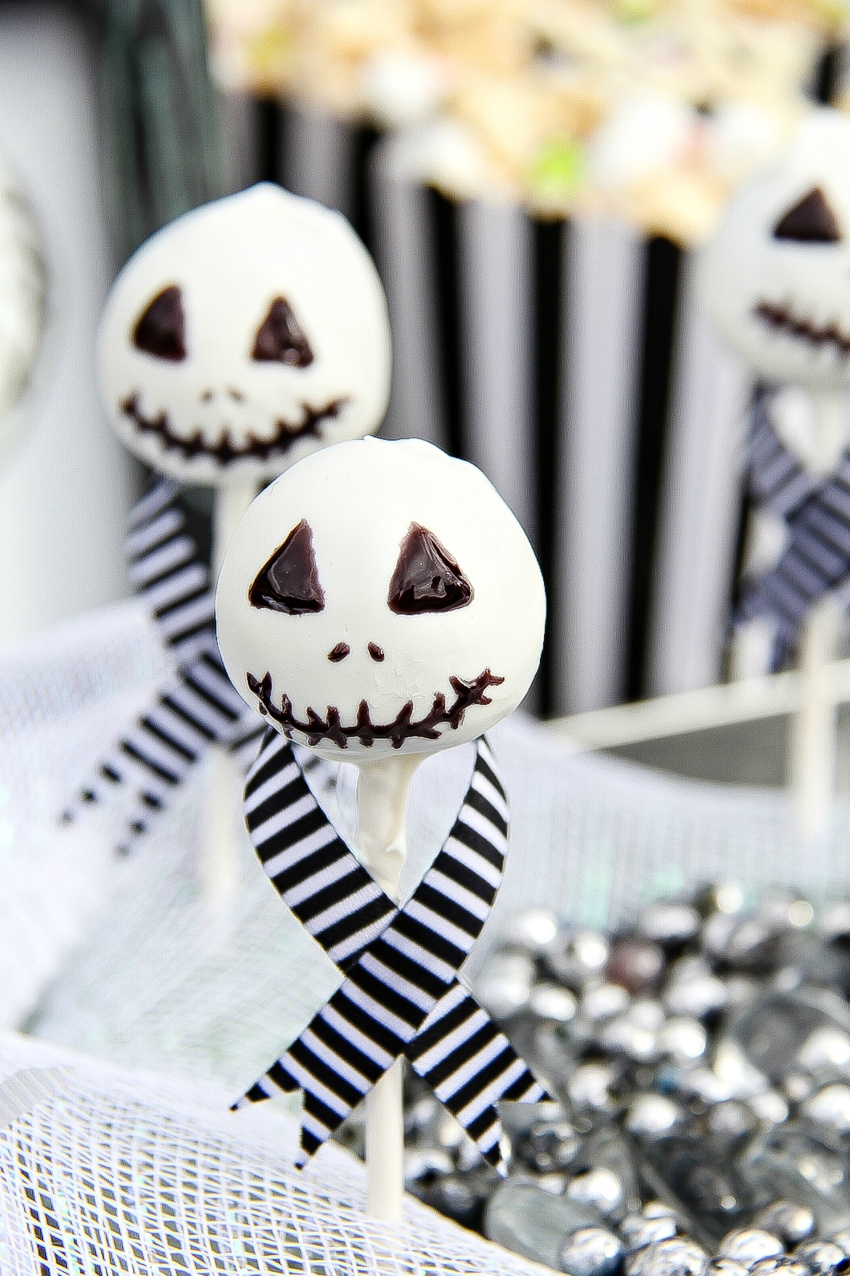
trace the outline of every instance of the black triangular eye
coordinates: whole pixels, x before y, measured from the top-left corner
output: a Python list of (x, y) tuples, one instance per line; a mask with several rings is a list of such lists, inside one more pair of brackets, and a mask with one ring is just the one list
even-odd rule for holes
[(314, 356), (306, 336), (298, 322), (288, 302), (283, 297), (277, 297), (271, 303), (265, 318), (257, 332), (251, 358), (256, 361), (267, 362), (280, 362), (293, 367), (304, 368), (312, 363)]
[(773, 238), (800, 242), (831, 243), (840, 241), (842, 237), (836, 217), (820, 187), (815, 187), (787, 211), (776, 225), (773, 232)]
[(139, 349), (155, 357), (174, 362), (182, 361), (186, 357), (185, 340), (185, 324), (181, 289), (175, 285), (170, 285), (157, 294), (149, 303), (137, 321), (132, 336), (133, 344)]
[(472, 586), (457, 563), (432, 532), (418, 524), (412, 523), (401, 545), (398, 559), (389, 587), (388, 604), (393, 613), (410, 615), (428, 612), (451, 611), (468, 605), (473, 595)]
[(281, 546), (276, 550), (257, 575), (249, 590), (249, 601), (252, 606), (297, 615), (322, 611), (324, 607), (324, 595), (319, 580), (311, 529), (306, 520), (302, 520), (289, 534)]

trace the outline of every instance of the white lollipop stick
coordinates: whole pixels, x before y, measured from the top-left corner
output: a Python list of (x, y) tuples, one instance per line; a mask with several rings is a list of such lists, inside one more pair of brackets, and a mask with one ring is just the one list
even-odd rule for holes
[[(239, 833), (241, 825), (240, 796), (242, 781), (238, 767), (232, 755), (224, 749), (214, 746), (211, 750), (211, 758), (205, 814), (198, 868), (202, 897), (212, 913), (219, 916), (227, 914), (236, 890)], [(256, 494), (256, 482), (253, 478), (222, 485), (216, 491), (213, 518), (212, 576), (217, 580), (226, 550), (237, 524)]]
[[(396, 903), (400, 903), (399, 880), (406, 856), (405, 818), (411, 780), (422, 756), (402, 755), (360, 765), (357, 788), (357, 841), (361, 859), (377, 882)], [(404, 1186), (403, 1061), (398, 1058), (368, 1095), (366, 1101), (367, 1210), (371, 1216), (388, 1223), (401, 1223)]]
[[(827, 686), (827, 665), (835, 658), (842, 617), (836, 602), (828, 597), (813, 608), (804, 625), (800, 647), (799, 664), (803, 687), (803, 705), (792, 720), (789, 746), (788, 779), (792, 791), (798, 833), (805, 842), (818, 842), (826, 836), (834, 797), (837, 748), (837, 709), (830, 699)], [(815, 437), (809, 468), (826, 473), (834, 467), (847, 440), (846, 394), (838, 389), (813, 394), (815, 410)]]

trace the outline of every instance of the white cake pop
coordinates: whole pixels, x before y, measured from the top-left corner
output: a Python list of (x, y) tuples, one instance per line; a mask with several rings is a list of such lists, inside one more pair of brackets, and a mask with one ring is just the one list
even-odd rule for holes
[(31, 377), (41, 343), (45, 321), (46, 269), (41, 235), (33, 208), (19, 178), (4, 154), (0, 151), (0, 469), (13, 454), (28, 416), (20, 410), (22, 396)]
[(545, 595), (539, 567), (519, 523), (481, 471), (420, 440), (388, 442), (368, 438), (326, 449), (292, 467), (252, 503), (231, 541), (220, 576), (216, 605), (219, 645), (229, 676), (245, 698), (284, 734), (330, 758), (363, 761), (404, 753), (422, 754), (475, 739), (520, 704), (538, 667), (544, 629)]
[(772, 166), (745, 184), (731, 201), (711, 242), (700, 256), (700, 280), (703, 302), (722, 335), (763, 379), (771, 383), (794, 383), (813, 389), (837, 389), (850, 383), (850, 118), (825, 108), (804, 119), (793, 141)]
[(113, 426), (125, 444), (151, 466), (182, 481), (215, 485), (271, 477), (324, 444), (360, 437), (378, 428), (387, 404), (390, 376), (390, 338), (384, 293), (373, 264), (361, 242), (340, 215), (270, 184), (262, 184), (191, 211), (156, 233), (129, 259), (114, 283), (103, 314), (99, 336), (99, 367), (102, 396)]

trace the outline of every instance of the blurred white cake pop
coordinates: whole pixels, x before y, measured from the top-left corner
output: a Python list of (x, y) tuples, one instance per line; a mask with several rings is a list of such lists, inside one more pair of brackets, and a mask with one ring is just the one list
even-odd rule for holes
[(45, 267), (41, 237), (33, 211), (17, 177), (5, 156), (0, 152), (0, 463), (6, 460), (21, 431), (24, 419), (16, 409), (30, 376), (41, 341), (45, 312)]
[(216, 607), (220, 651), (230, 677), (245, 699), (288, 737), (332, 758), (366, 762), (399, 753), (422, 754), (477, 738), (520, 703), (536, 673), (543, 637), (546, 598), (539, 567), (520, 525), (481, 471), (419, 440), (390, 442), (368, 439), (327, 449), (292, 468), (253, 502), (232, 539), (219, 580)]
[(385, 297), (373, 264), (361, 242), (340, 215), (270, 184), (261, 184), (181, 216), (147, 240), (125, 265), (111, 289), (98, 334), (101, 394), (115, 430), (127, 446), (151, 466), (182, 481), (218, 485), (272, 477), (303, 456), (329, 443), (358, 437), (378, 429), (388, 401), (390, 372), (390, 342)]
[[(826, 108), (805, 118), (792, 141), (768, 169), (745, 184), (733, 200), (699, 263), (703, 302), (721, 334), (763, 382), (752, 406), (747, 459), (749, 489), (755, 509), (748, 533), (748, 571), (741, 587), (732, 667), (745, 674), (780, 668), (796, 656), (801, 672), (801, 704), (791, 726), (789, 768), (799, 833), (809, 846), (828, 835), (836, 765), (836, 711), (826, 691), (827, 665), (835, 656), (844, 619), (838, 594), (850, 575), (850, 525), (846, 497), (850, 463), (847, 399), (850, 375), (850, 119)], [(792, 443), (782, 428), (778, 386), (793, 386), (810, 409), (810, 425)]]
[(721, 334), (760, 376), (770, 383), (795, 383), (814, 390), (839, 388), (850, 384), (850, 119), (835, 111), (820, 110), (805, 118), (791, 144), (768, 169), (745, 184), (731, 201), (712, 240), (700, 256), (700, 280), (703, 302)]

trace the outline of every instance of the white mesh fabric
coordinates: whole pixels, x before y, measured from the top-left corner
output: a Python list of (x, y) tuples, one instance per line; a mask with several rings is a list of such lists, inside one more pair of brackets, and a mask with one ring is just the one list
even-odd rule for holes
[[(231, 1115), (226, 1105), (294, 1037), (340, 977), (283, 907), (243, 838), (237, 840), (230, 902), (205, 900), (199, 881), (206, 778), (203, 767), (131, 860), (117, 860), (110, 851), (121, 816), (118, 804), (88, 815), (72, 836), (56, 827), (55, 815), (111, 739), (155, 691), (167, 671), (166, 660), (142, 609), (132, 603), (97, 615), (0, 660), (0, 1020), (15, 1024), (28, 1012), (31, 1031), (102, 1057), (99, 1063), (35, 1038), (0, 1037), (0, 1271), (23, 1276), (201, 1273), (444, 1274), (533, 1271), (533, 1267), (480, 1242), (410, 1200), (404, 1229), (397, 1233), (363, 1219), (363, 1170), (339, 1149), (327, 1146), (303, 1175), (290, 1168), (297, 1135), (294, 1120), (268, 1105)], [(544, 728), (518, 719), (494, 733), (513, 806), (513, 835), (504, 888), (467, 968), (474, 973), (512, 912), (540, 902), (594, 924), (618, 918), (645, 899), (698, 878), (735, 876), (753, 890), (775, 881), (796, 881), (800, 860), (784, 795), (722, 788), (674, 779), (603, 757), (578, 755)], [(417, 775), (411, 809), (411, 849), (404, 880), (409, 891), (452, 823), (468, 776), (471, 749), (431, 759)], [(805, 889), (815, 897), (845, 890), (838, 851), (848, 832), (848, 806), (840, 804), (833, 845), (815, 865), (807, 861)], [(338, 787), (322, 794), (343, 832), (352, 832), (352, 774), (343, 767)], [(120, 1071), (103, 1059), (161, 1074)]]
[(62, 630), (6, 651), (0, 661), (0, 1026), (14, 1026), (31, 1010), (47, 981), (53, 977), (94, 916), (115, 865), (108, 842), (97, 834), (98, 822), (91, 818), (80, 831), (59, 830), (57, 816), (107, 739), (115, 735), (149, 695), (151, 686), (166, 673), (165, 658), (143, 612), (135, 604), (125, 604), (66, 626)]
[(19, 1276), (52, 1276), (58, 1272), (103, 1276), (120, 1272), (140, 1276), (243, 1276), (247, 1273), (294, 1276), (520, 1276), (544, 1271), (479, 1239), (408, 1197), (402, 1226), (393, 1229), (364, 1217), (365, 1183), (363, 1166), (334, 1145), (325, 1146), (305, 1171), (293, 1169), (298, 1123), (270, 1106), (246, 1113), (227, 1114), (224, 1095), (210, 1086), (179, 1085), (168, 1078), (125, 1073), (29, 1039), (0, 1035), (0, 1270)]
[[(39, 1035), (131, 1065), (217, 1078), (237, 1090), (250, 1083), (297, 1033), (339, 982), (339, 974), (290, 916), (260, 870), (244, 836), (236, 838), (235, 885), (229, 905), (210, 908), (198, 883), (207, 783), (203, 766), (131, 859), (115, 860), (101, 834), (120, 826), (119, 804), (108, 806), (99, 818), (88, 812), (75, 841), (54, 826), (53, 815), (102, 749), (156, 686), (167, 667), (155, 632), (136, 603), (108, 610), (0, 663), (0, 714), (8, 819), (15, 835), (2, 847), (4, 813), (0, 809), (0, 923), (0, 1013), (13, 1026), (43, 993), (29, 1024)], [(516, 718), (493, 733), (511, 798), (513, 826), (506, 876), (490, 920), (466, 968), (473, 976), (511, 914), (528, 904), (549, 904), (566, 916), (599, 925), (629, 913), (642, 901), (699, 878), (737, 877), (754, 890), (775, 881), (796, 881), (800, 861), (784, 794), (692, 783), (601, 756), (579, 756), (544, 727)], [(427, 760), (415, 778), (410, 817), (410, 854), (402, 884), (410, 891), (452, 824), (469, 773), (472, 749), (463, 748)], [(834, 843), (816, 864), (807, 863), (805, 890), (816, 898), (844, 885), (839, 847), (848, 834), (848, 805), (837, 810)], [(322, 795), (345, 836), (352, 829), (352, 768), (343, 767), (338, 788)]]

